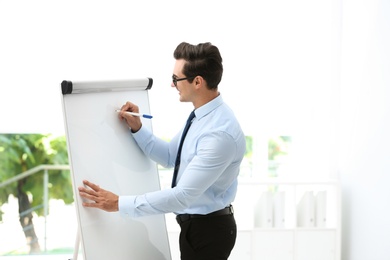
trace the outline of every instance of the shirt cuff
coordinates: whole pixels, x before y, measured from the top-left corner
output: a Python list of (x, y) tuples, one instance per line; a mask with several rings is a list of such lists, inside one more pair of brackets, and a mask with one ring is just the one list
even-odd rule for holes
[(119, 212), (121, 216), (126, 218), (130, 218), (134, 217), (135, 207), (135, 200), (136, 196), (119, 196), (118, 206)]
[(147, 128), (142, 126), (136, 133), (132, 133), (132, 134), (134, 138), (138, 144), (142, 144), (148, 140), (150, 139), (151, 133)]

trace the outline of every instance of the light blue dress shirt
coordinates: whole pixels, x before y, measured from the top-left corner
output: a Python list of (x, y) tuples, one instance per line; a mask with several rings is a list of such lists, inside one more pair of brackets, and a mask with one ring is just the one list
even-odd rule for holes
[[(233, 112), (223, 101), (221, 94), (211, 101), (195, 110), (195, 117), (185, 139), (182, 150), (180, 168), (178, 174), (176, 187), (152, 192), (137, 196), (119, 196), (119, 211), (122, 216), (135, 217), (173, 212), (177, 214), (207, 214), (221, 209), (231, 204), (236, 196), (237, 188), (237, 179), (242, 161), (246, 148), (245, 137)], [(147, 129), (142, 126), (139, 132), (132, 134), (138, 145), (148, 157), (165, 167), (174, 167), (177, 152), (182, 131), (177, 134), (169, 143), (155, 136)]]

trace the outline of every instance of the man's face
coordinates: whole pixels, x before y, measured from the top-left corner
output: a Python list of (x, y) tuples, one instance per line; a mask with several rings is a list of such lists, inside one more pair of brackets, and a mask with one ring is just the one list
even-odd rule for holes
[[(193, 84), (188, 82), (188, 80), (180, 80), (178, 81), (177, 81), (175, 86), (174, 82), (171, 83), (171, 87), (175, 87), (178, 91), (180, 96), (180, 101), (183, 102), (191, 102), (192, 92), (193, 88)], [(173, 74), (173, 78), (177, 79), (187, 78), (185, 77), (187, 76), (182, 73), (182, 70), (186, 61), (183, 59), (178, 59), (180, 60), (176, 60), (174, 67)]]

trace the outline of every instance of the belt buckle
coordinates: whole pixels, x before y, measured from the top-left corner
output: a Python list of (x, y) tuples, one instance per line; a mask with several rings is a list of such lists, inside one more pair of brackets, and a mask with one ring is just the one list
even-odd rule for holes
[(230, 214), (234, 214), (234, 210), (232, 205), (229, 206), (230, 212)]

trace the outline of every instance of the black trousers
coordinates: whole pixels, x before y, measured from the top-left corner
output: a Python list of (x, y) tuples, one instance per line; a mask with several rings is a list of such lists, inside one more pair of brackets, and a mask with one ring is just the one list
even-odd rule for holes
[(230, 215), (214, 216), (198, 218), (193, 218), (181, 223), (181, 231), (179, 240), (181, 256), (181, 260), (227, 260), (235, 244), (237, 233), (236, 223), (233, 214)]

